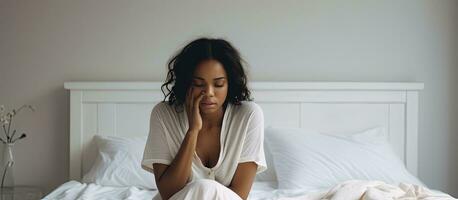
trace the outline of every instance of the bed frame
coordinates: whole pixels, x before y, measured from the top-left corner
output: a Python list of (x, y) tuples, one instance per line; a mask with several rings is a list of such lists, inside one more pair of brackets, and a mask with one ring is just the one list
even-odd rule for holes
[[(306, 127), (324, 132), (344, 134), (377, 126), (385, 126), (388, 132), (388, 138), (397, 154), (404, 162), (407, 168), (412, 174), (417, 175), (418, 155), (418, 92), (424, 88), (424, 83), (380, 82), (251, 82), (248, 86), (251, 90), (255, 101), (263, 108), (265, 119), (265, 125), (300, 127)], [(149, 129), (149, 118), (152, 107), (164, 98), (160, 88), (162, 83), (158, 82), (65, 82), (64, 87), (70, 91), (70, 153), (69, 176), (70, 180), (81, 180), (82, 176), (88, 171), (96, 156), (92, 139), (95, 134), (123, 136), (147, 136)]]

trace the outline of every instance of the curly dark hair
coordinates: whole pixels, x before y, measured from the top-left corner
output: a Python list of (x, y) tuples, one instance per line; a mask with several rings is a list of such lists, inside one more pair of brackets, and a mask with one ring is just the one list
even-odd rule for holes
[[(223, 39), (203, 38), (198, 38), (188, 44), (169, 60), (167, 77), (165, 83), (161, 86), (161, 90), (165, 96), (163, 101), (164, 103), (169, 95), (168, 101), (169, 105), (175, 105), (175, 108), (184, 104), (187, 92), (192, 82), (192, 76), (198, 64), (206, 60), (215, 60), (221, 63), (225, 70), (228, 78), (228, 93), (225, 101), (223, 105), (226, 106), (228, 102), (236, 105), (240, 105), (242, 101), (252, 101), (250, 96), (251, 92), (247, 89), (247, 77), (244, 68), (245, 61), (241, 57), (239, 52), (227, 41)], [(171, 91), (168, 87), (173, 84)]]

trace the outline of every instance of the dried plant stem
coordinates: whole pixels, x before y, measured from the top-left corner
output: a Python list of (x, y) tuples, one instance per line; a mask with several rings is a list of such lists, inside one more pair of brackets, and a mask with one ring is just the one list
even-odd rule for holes
[(23, 105), (14, 113), (19, 113), (19, 111), (25, 107), (29, 107), (32, 111), (33, 110), (30, 105)]
[(3, 172), (1, 186), (2, 189), (4, 186), (4, 182), (7, 170), (8, 169), (10, 165), (10, 161), (9, 160)]
[(13, 130), (13, 132), (11, 136), (12, 137), (10, 137), (8, 142), (11, 142), (13, 139), (16, 132), (16, 130)]
[(7, 137), (9, 137), (10, 129), (12, 122), (13, 118), (11, 115), (8, 127), (8, 130)]
[(5, 136), (8, 136), (7, 133), (5, 125), (3, 125), (4, 132)]

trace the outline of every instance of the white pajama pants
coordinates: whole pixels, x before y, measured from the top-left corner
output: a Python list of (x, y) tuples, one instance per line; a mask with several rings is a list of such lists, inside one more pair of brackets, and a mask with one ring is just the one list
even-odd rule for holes
[[(228, 200), (241, 200), (240, 196), (233, 191), (227, 187), (216, 181), (209, 179), (200, 179), (188, 183), (186, 186), (169, 198), (169, 200)], [(159, 194), (153, 199), (161, 199)]]

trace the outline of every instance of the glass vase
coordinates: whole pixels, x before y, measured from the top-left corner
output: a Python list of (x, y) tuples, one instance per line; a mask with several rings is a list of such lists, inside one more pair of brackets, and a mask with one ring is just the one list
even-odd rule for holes
[(7, 144), (3, 144), (3, 156), (1, 159), (1, 169), (2, 169), (1, 173), (1, 177), (0, 182), (1, 180), (0, 186), (1, 188), (14, 186), (14, 181), (13, 170), (14, 162), (13, 153), (12, 148), (13, 150), (14, 143), (5, 143)]

